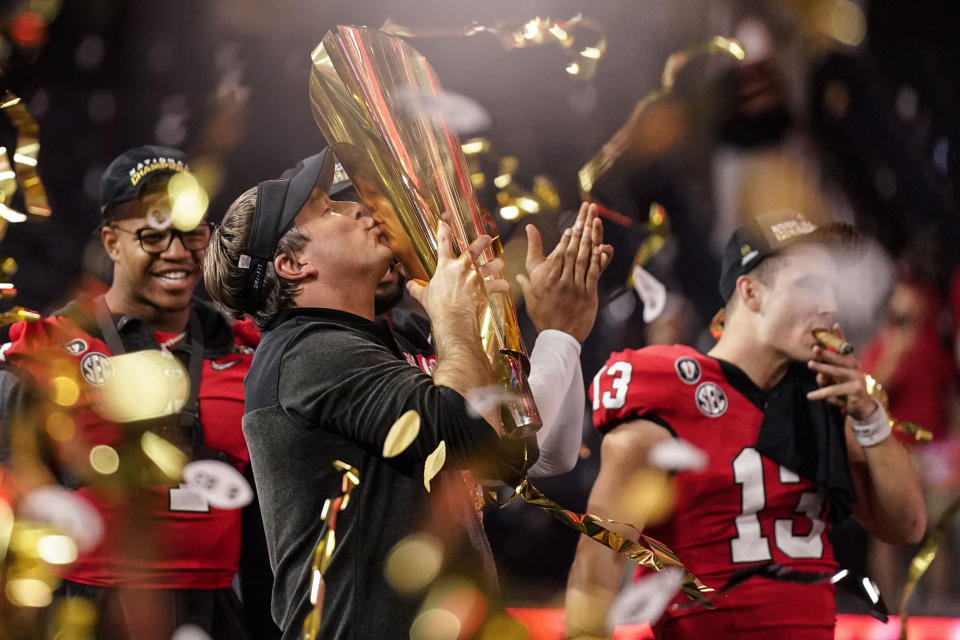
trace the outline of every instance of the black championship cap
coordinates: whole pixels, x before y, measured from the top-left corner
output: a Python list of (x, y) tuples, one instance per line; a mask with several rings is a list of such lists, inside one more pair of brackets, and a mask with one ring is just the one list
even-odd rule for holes
[(127, 150), (112, 161), (103, 174), (101, 181), (101, 212), (106, 214), (115, 206), (138, 198), (147, 178), (157, 175), (171, 175), (176, 173), (189, 172), (186, 155), (181, 151), (161, 146), (147, 145)]
[(307, 202), (314, 188), (319, 188), (329, 194), (337, 164), (333, 153), (327, 148), (319, 153), (301, 160), (296, 167), (283, 173), (281, 178), (261, 182), (258, 186), (255, 212), (248, 241), (246, 253), (240, 256), (238, 266), (248, 271), (245, 283), (246, 306), (244, 310), (256, 310), (262, 299), (262, 291), (268, 263), (272, 263), (277, 242), (291, 227), (297, 215)]
[(734, 231), (724, 250), (719, 283), (719, 292), (725, 304), (734, 292), (738, 278), (749, 273), (766, 259), (788, 246), (800, 242), (816, 242), (828, 247), (845, 248), (856, 251), (860, 249), (860, 234), (852, 225), (836, 222), (819, 227), (796, 211), (785, 210), (759, 215), (749, 227), (740, 227)]

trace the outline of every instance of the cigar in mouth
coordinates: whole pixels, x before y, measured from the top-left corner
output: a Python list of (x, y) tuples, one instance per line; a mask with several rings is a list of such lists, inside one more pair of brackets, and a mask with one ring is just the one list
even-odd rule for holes
[(819, 329), (813, 331), (813, 335), (816, 340), (825, 346), (842, 355), (853, 353), (854, 349), (853, 345), (845, 341), (840, 337), (830, 331)]

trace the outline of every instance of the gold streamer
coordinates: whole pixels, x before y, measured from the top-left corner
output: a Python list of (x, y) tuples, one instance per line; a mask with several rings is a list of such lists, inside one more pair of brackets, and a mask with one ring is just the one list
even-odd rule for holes
[(463, 142), (461, 146), (471, 175), (471, 181), (475, 189), (480, 190), (487, 186), (487, 177), (483, 170), (482, 162), (489, 161), (496, 162), (498, 166), (497, 172), (492, 182), (496, 190), (495, 195), (501, 218), (512, 221), (527, 215), (558, 210), (561, 204), (559, 194), (554, 184), (548, 177), (541, 175), (534, 176), (532, 188), (527, 188), (516, 182), (515, 175), (519, 167), (519, 160), (513, 156), (501, 156), (493, 151), (489, 140), (485, 138), (474, 138)]
[[(916, 442), (921, 442), (926, 443), (933, 441), (933, 434), (916, 423), (912, 422), (902, 422), (888, 412), (888, 418), (892, 429), (913, 437)], [(865, 378), (867, 393), (883, 406), (885, 410), (889, 410), (889, 399), (888, 395), (879, 382), (870, 375), (866, 373)]]
[(631, 133), (650, 104), (670, 94), (673, 89), (677, 73), (693, 58), (703, 54), (711, 55), (721, 52), (742, 61), (746, 55), (742, 46), (738, 41), (719, 36), (715, 36), (709, 40), (673, 53), (667, 59), (661, 77), (660, 87), (647, 94), (637, 102), (627, 121), (579, 171), (578, 176), (581, 189), (584, 194), (589, 194), (601, 175), (608, 171), (627, 148)]
[(326, 530), (315, 548), (312, 558), (312, 578), (309, 599), (313, 608), (304, 619), (302, 640), (316, 640), (319, 636), (325, 589), (324, 574), (332, 558), (336, 545), (335, 531), (337, 514), (347, 507), (352, 490), (359, 484), (359, 470), (340, 460), (335, 460), (332, 465), (343, 473), (340, 495), (332, 500), (328, 498), (324, 505), (321, 514)]
[(466, 27), (454, 28), (419, 29), (398, 24), (390, 19), (385, 21), (379, 30), (392, 35), (408, 38), (425, 37), (468, 37), (483, 33), (494, 35), (506, 50), (531, 47), (554, 43), (561, 46), (568, 60), (565, 70), (569, 75), (589, 81), (595, 73), (599, 61), (606, 52), (605, 30), (600, 24), (578, 13), (567, 20), (559, 20), (549, 17), (537, 17), (522, 23), (510, 21), (499, 21), (490, 26), (474, 22)]
[(650, 206), (647, 222), (643, 226), (648, 235), (641, 243), (634, 257), (633, 263), (629, 272), (626, 286), (631, 289), (634, 287), (633, 267), (644, 267), (648, 261), (662, 249), (669, 234), (670, 227), (665, 208), (658, 203), (654, 202)]
[(900, 619), (901, 623), (900, 640), (907, 640), (907, 625), (908, 615), (906, 606), (918, 583), (935, 558), (939, 547), (951, 524), (960, 506), (960, 498), (956, 498), (947, 508), (938, 520), (930, 534), (919, 551), (911, 561), (907, 580), (900, 603)]
[(0, 313), (0, 325), (9, 324), (20, 321), (26, 321), (35, 322), (41, 320), (41, 315), (34, 311), (29, 310), (19, 306), (16, 306), (7, 311)]
[(13, 158), (16, 169), (16, 176), (23, 191), (26, 211), (29, 215), (47, 217), (51, 214), (45, 190), (36, 170), (39, 152), (38, 125), (21, 99), (9, 91), (4, 94), (0, 107), (4, 111), (17, 132), (17, 145)]
[[(666, 567), (677, 567), (685, 571), (684, 583), (681, 589), (688, 597), (708, 608), (714, 608), (703, 594), (714, 591), (689, 572), (672, 551), (665, 545), (655, 539), (645, 535), (633, 525), (599, 517), (592, 514), (582, 514), (565, 509), (547, 497), (525, 479), (516, 489), (511, 501), (518, 496), (526, 502), (547, 512), (568, 526), (602, 544), (640, 565), (659, 572)], [(635, 542), (616, 533), (600, 523), (619, 524), (632, 527), (639, 535), (641, 541)]]

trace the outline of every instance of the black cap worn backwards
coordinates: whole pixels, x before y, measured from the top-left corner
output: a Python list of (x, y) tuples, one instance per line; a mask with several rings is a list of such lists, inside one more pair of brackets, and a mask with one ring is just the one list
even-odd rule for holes
[(171, 175), (177, 173), (189, 172), (186, 155), (182, 151), (166, 147), (151, 145), (146, 145), (127, 150), (113, 160), (104, 172), (101, 181), (101, 212), (108, 216), (116, 205), (137, 199), (147, 178), (156, 175)]
[(748, 274), (766, 259), (790, 245), (800, 242), (815, 242), (825, 246), (851, 249), (858, 252), (861, 248), (859, 232), (849, 224), (837, 222), (818, 227), (801, 214), (791, 210), (785, 210), (759, 215), (750, 226), (736, 229), (724, 249), (719, 284), (719, 291), (724, 303), (728, 302), (736, 287), (736, 281), (740, 276)]
[(325, 149), (319, 153), (301, 160), (295, 168), (285, 171), (279, 179), (263, 181), (258, 186), (255, 212), (248, 241), (246, 253), (240, 256), (238, 266), (246, 271), (245, 293), (246, 301), (245, 311), (257, 310), (262, 299), (262, 291), (268, 264), (272, 262), (277, 242), (292, 226), (297, 215), (309, 199), (314, 188), (319, 188), (329, 194), (337, 163), (332, 151)]

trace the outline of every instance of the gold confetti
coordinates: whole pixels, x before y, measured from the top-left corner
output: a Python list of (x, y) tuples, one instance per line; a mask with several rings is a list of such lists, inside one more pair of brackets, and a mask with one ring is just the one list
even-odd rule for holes
[(209, 202), (209, 197), (207, 193), (199, 183), (196, 177), (190, 173), (182, 172), (171, 177), (168, 183), (167, 188), (171, 203), (171, 214), (172, 226), (181, 231), (189, 231), (195, 229), (203, 220), (206, 214)]
[(660, 87), (647, 94), (636, 103), (627, 121), (579, 171), (578, 176), (581, 189), (584, 194), (590, 193), (600, 176), (610, 169), (627, 148), (631, 135), (640, 122), (641, 117), (649, 106), (672, 92), (678, 72), (692, 59), (700, 55), (722, 53), (740, 60), (744, 60), (745, 52), (739, 42), (720, 36), (715, 36), (709, 40), (673, 53), (667, 59), (661, 77)]
[(183, 475), (183, 470), (188, 461), (187, 455), (172, 443), (150, 431), (145, 431), (141, 437), (141, 447), (144, 452), (171, 481), (179, 481)]
[(430, 484), (432, 480), (440, 471), (445, 463), (446, 457), (445, 441), (441, 441), (437, 447), (427, 458), (424, 465), (424, 485), (427, 491), (430, 492)]
[(956, 498), (946, 509), (938, 520), (921, 548), (911, 561), (900, 603), (900, 619), (901, 623), (900, 640), (907, 640), (907, 623), (908, 617), (907, 604), (918, 583), (936, 557), (940, 544), (950, 528), (960, 506), (960, 498)]
[(52, 601), (53, 589), (44, 581), (38, 578), (24, 577), (22, 578), (12, 578), (8, 580), (5, 589), (6, 596), (13, 605), (21, 607), (40, 608), (48, 606)]
[(407, 449), (414, 441), (419, 433), (420, 427), (420, 415), (414, 410), (408, 410), (392, 425), (388, 433), (384, 442), (382, 454), (384, 458), (392, 458), (398, 455)]
[(387, 581), (396, 592), (403, 594), (412, 594), (425, 589), (439, 575), (444, 559), (444, 551), (442, 543), (436, 536), (423, 532), (410, 535), (399, 541), (388, 554), (385, 564), (384, 574)]
[(17, 178), (22, 189), (26, 212), (31, 216), (48, 217), (51, 213), (45, 190), (36, 170), (39, 152), (38, 125), (20, 98), (8, 91), (4, 95), (0, 107), (6, 114), (18, 134), (15, 153), (13, 157)]
[(440, 608), (423, 610), (414, 620), (410, 629), (410, 640), (456, 640), (460, 637), (461, 625), (460, 621), (454, 613), (446, 609)]
[(332, 558), (336, 545), (336, 521), (338, 513), (347, 507), (351, 491), (360, 484), (359, 471), (351, 465), (340, 460), (335, 460), (332, 466), (343, 473), (340, 495), (333, 499), (326, 499), (321, 515), (326, 531), (314, 550), (311, 562), (311, 585), (308, 599), (313, 607), (304, 619), (301, 636), (303, 640), (316, 640), (320, 630), (326, 583), (323, 576)]
[[(892, 429), (913, 437), (916, 442), (921, 442), (926, 443), (933, 441), (933, 434), (916, 423), (912, 422), (902, 422), (888, 412), (888, 418)], [(867, 393), (882, 406), (885, 410), (889, 410), (889, 399), (888, 395), (880, 383), (869, 374), (865, 374), (864, 378), (865, 380)]]
[(183, 407), (189, 393), (189, 379), (182, 363), (175, 357), (160, 350), (152, 349), (114, 356), (108, 359), (112, 374), (97, 398), (95, 408), (101, 416), (117, 422), (127, 422), (150, 419), (175, 414)]
[(460, 28), (415, 28), (398, 24), (388, 18), (379, 30), (389, 34), (406, 38), (429, 37), (470, 37), (484, 32), (495, 36), (503, 47), (508, 50), (553, 44), (559, 44), (568, 61), (564, 68), (568, 74), (584, 80), (590, 80), (594, 75), (599, 61), (606, 51), (606, 38), (603, 26), (579, 13), (566, 20), (559, 20), (549, 17), (536, 17), (521, 23), (510, 21), (499, 21), (490, 26), (476, 23)]
[(643, 528), (656, 525), (665, 521), (673, 513), (674, 496), (672, 483), (669, 475), (665, 470), (651, 468), (638, 471), (625, 483), (619, 497), (620, 505), (620, 512), (625, 514), (629, 521), (635, 523), (640, 523)]
[(77, 545), (73, 539), (65, 535), (49, 534), (40, 538), (37, 544), (37, 551), (40, 557), (49, 564), (64, 565), (74, 562), (78, 556), (78, 549)]
[(89, 457), (89, 461), (92, 468), (97, 472), (103, 475), (110, 475), (116, 472), (119, 468), (119, 456), (116, 450), (107, 445), (97, 445), (90, 450)]
[[(617, 552), (638, 564), (653, 570), (659, 571), (666, 567), (678, 567), (686, 573), (681, 590), (690, 598), (708, 608), (714, 608), (703, 594), (715, 590), (705, 585), (695, 576), (688, 571), (673, 552), (665, 545), (641, 532), (632, 524), (606, 519), (590, 514), (582, 514), (565, 509), (549, 498), (525, 479), (516, 487), (514, 498), (519, 497), (527, 503), (542, 509), (568, 526)], [(603, 526), (602, 522), (629, 526), (638, 532), (639, 541), (635, 542)]]
[(40, 320), (42, 316), (38, 313), (19, 306), (16, 306), (7, 311), (0, 314), (0, 324), (9, 324), (14, 322), (25, 321), (35, 322)]

